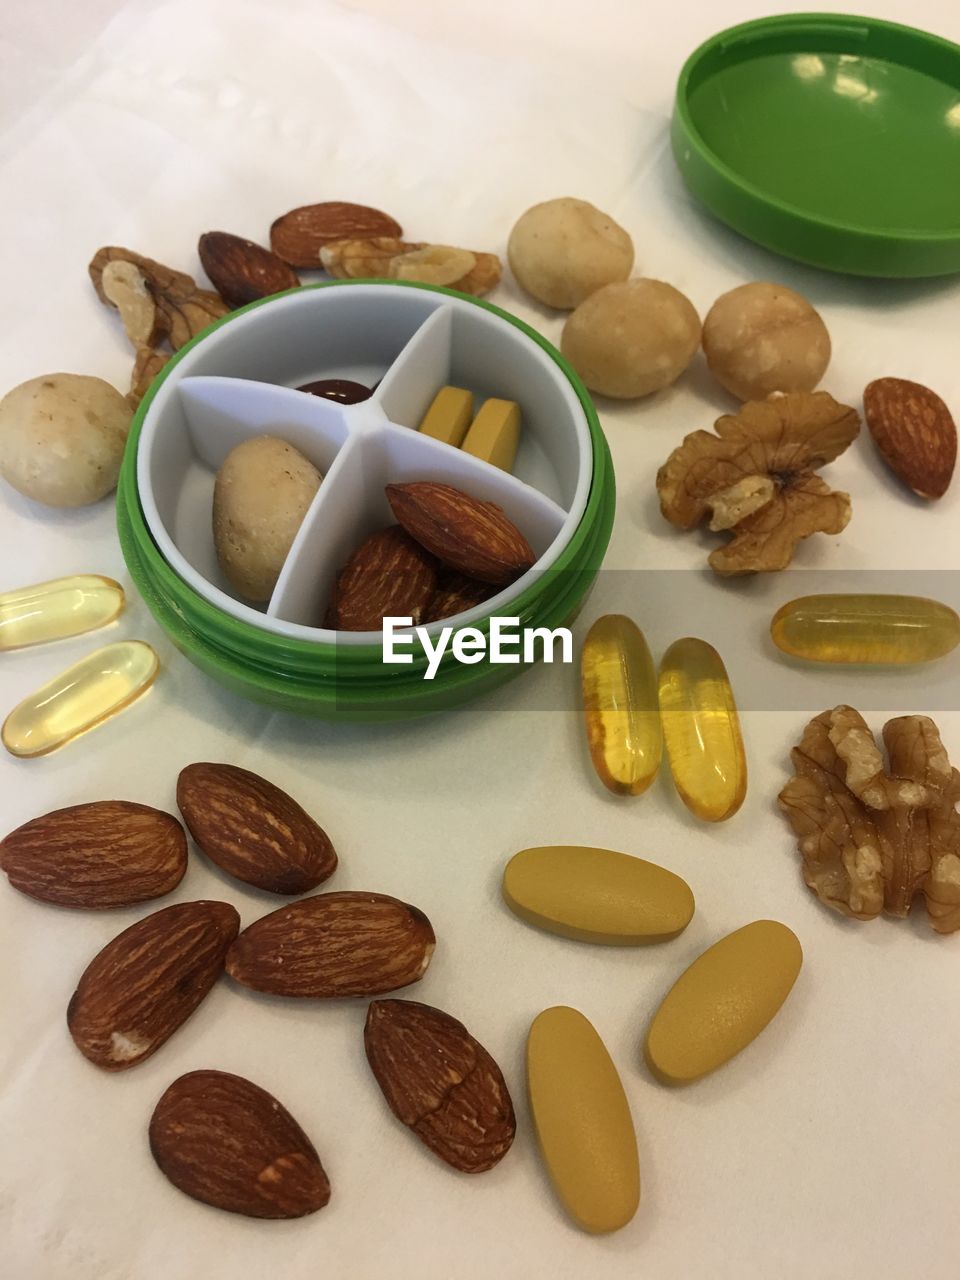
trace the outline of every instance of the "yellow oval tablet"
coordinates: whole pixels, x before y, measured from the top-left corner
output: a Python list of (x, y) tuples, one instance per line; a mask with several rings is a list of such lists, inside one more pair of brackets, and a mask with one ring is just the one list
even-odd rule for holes
[(694, 897), (687, 883), (674, 873), (640, 858), (606, 849), (576, 846), (554, 846), (525, 849), (512, 858), (505, 869), (502, 884), (503, 896), (513, 912), (530, 924), (572, 939), (609, 945), (633, 945), (661, 941), (677, 936), (687, 926), (694, 912)]
[(802, 964), (802, 949), (796, 935), (782, 923), (760, 919), (726, 936), (697, 958), (670, 989), (654, 1017), (647, 1034), (645, 1056), (652, 1071), (663, 1083), (676, 1084), (690, 1082), (714, 1071), (746, 1047), (773, 1018), (792, 989)]
[(633, 1218), (640, 1200), (640, 1177), (636, 1140), (630, 1109), (617, 1071), (597, 1031), (583, 1015), (570, 1007), (549, 1007), (534, 1020), (527, 1041), (527, 1081), (532, 1118), (546, 1169), (556, 1192), (569, 1214), (580, 1227), (594, 1233), (612, 1232), (626, 1225)]

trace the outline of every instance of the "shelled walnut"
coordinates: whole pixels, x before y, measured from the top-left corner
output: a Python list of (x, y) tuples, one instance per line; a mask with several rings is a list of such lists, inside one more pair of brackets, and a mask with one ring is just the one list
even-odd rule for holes
[[(384, 236), (366, 239), (342, 239), (324, 245), (320, 251), (320, 264), (328, 274), (339, 279), (376, 278), (397, 279), (447, 285), (460, 291), (479, 296), (487, 293), (496, 286), (501, 276), (501, 263), (498, 255), (477, 251), (467, 251), (425, 242), (412, 242), (393, 237)], [(443, 263), (450, 267), (446, 275), (441, 272)]]
[(890, 719), (882, 730), (889, 766), (864, 719), (854, 708), (842, 705), (811, 720), (792, 756), (796, 774), (780, 793), (779, 803), (798, 837), (805, 881), (824, 904), (851, 918), (870, 920), (882, 913), (905, 918), (916, 895), (923, 894), (932, 929), (943, 934), (960, 929), (960, 816), (956, 808), (960, 795), (960, 773), (951, 766), (934, 722), (921, 714)]
[(99, 297), (108, 305), (118, 305), (104, 281), (105, 270), (113, 263), (122, 262), (133, 265), (139, 271), (163, 318), (165, 331), (173, 350), (177, 350), (213, 321), (227, 314), (230, 309), (217, 293), (199, 288), (192, 277), (125, 248), (109, 246), (98, 250), (89, 264), (89, 274)]
[(700, 430), (688, 435), (657, 473), (657, 484), (663, 516), (678, 528), (693, 529), (710, 514), (710, 530), (732, 532), (732, 541), (710, 553), (709, 564), (722, 576), (784, 569), (790, 562), (798, 542), (816, 532), (839, 534), (847, 525), (851, 512), (849, 494), (832, 491), (815, 472), (840, 455), (858, 435), (860, 423), (855, 409), (837, 402), (827, 392), (795, 392), (745, 404), (736, 415), (725, 415), (715, 423), (715, 434)]

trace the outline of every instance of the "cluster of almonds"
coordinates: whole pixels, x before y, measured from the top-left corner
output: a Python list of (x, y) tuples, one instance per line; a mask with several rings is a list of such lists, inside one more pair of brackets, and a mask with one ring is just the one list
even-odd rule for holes
[[(274, 910), (242, 931), (235, 907), (220, 901), (185, 902), (156, 911), (120, 933), (87, 966), (68, 1005), (67, 1022), (73, 1041), (89, 1061), (113, 1073), (136, 1066), (157, 1051), (196, 1010), (224, 970), (238, 985), (274, 995), (301, 998), (369, 998), (407, 986), (424, 976), (436, 944), (433, 927), (420, 909), (376, 892), (318, 893)], [(150, 1146), (160, 1168), (185, 1194), (224, 1209), (261, 1218), (300, 1217), (327, 1204), (331, 1186), (316, 1151), (298, 1124), (273, 1097), (242, 1077), (204, 1069), (175, 1080), (159, 1100), (150, 1123)], [(364, 1032), (367, 1061), (392, 1111), (438, 1156), (460, 1172), (481, 1172), (494, 1166), (510, 1148), (516, 1131), (513, 1106), (502, 1074), (492, 1058), (457, 1019), (428, 1005), (395, 999), (370, 1002)], [(15, 888), (42, 902), (87, 909), (127, 906), (164, 896), (179, 884), (187, 869), (186, 835), (175, 817), (143, 805), (125, 802), (96, 802), (54, 811), (26, 823), (0, 842), (0, 865)], [(315, 889), (337, 869), (337, 855), (325, 832), (288, 794), (254, 773), (226, 764), (197, 763), (180, 773), (176, 800), (195, 843), (222, 870), (245, 885), (294, 896)]]
[(479, 604), (526, 572), (537, 558), (527, 541), (498, 506), (475, 498), (453, 486), (435, 481), (387, 485), (385, 493), (397, 523), (369, 536), (354, 553), (337, 578), (334, 594), (325, 622), (330, 628), (347, 631), (380, 631), (384, 617), (412, 617), (414, 624), (428, 623), (458, 614)]

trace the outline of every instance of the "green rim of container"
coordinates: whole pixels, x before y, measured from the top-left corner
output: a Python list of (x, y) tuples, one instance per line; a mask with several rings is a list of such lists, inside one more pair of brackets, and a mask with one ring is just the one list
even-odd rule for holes
[[(899, 119), (928, 110), (929, 82), (938, 82), (960, 102), (960, 47), (947, 40), (905, 25), (854, 15), (796, 13), (754, 20), (723, 30), (699, 46), (684, 63), (678, 82), (671, 131), (673, 153), (687, 187), (718, 219), (762, 246), (805, 263), (848, 274), (896, 278), (939, 276), (960, 270), (960, 121), (930, 119), (930, 139), (940, 142), (942, 162), (925, 165), (926, 179), (911, 192), (919, 214), (932, 192), (941, 209), (951, 190), (956, 191), (957, 225), (943, 230), (919, 222), (913, 227), (883, 225), (884, 200), (902, 175), (897, 139), (883, 125), (882, 112), (889, 108), (879, 99), (874, 114), (864, 114), (858, 155), (849, 153), (850, 179), (878, 211), (875, 220), (818, 213), (816, 162), (811, 169), (809, 206), (789, 201), (731, 167), (704, 138), (690, 98), (713, 75), (754, 59), (801, 54), (845, 54), (884, 63), (886, 99)], [(835, 95), (822, 94), (825, 110), (821, 120), (815, 95), (808, 94), (789, 115), (792, 133), (805, 132), (810, 144), (796, 149), (784, 143), (782, 119), (778, 113), (750, 114), (745, 144), (741, 115), (730, 112), (736, 146), (757, 144), (761, 156), (802, 164), (806, 155), (815, 155), (829, 137), (829, 106)], [(902, 139), (900, 159), (908, 163), (915, 157)]]
[[(118, 484), (117, 519), (119, 538), (126, 565), (148, 608), (177, 647), (207, 674), (245, 697), (283, 709), (335, 719), (377, 721), (410, 718), (459, 705), (523, 672), (523, 665), (461, 664), (446, 654), (433, 681), (422, 680), (427, 661), (421, 655), (410, 665), (384, 669), (380, 644), (335, 646), (265, 632), (228, 614), (195, 592), (165, 561), (147, 527), (137, 491), (135, 454), (147, 409), (166, 377), (195, 344), (242, 313), (275, 300), (267, 297), (219, 319), (176, 353), (156, 378), (133, 419)], [(549, 355), (567, 377), (584, 411), (593, 447), (593, 476), (583, 518), (555, 564), (512, 603), (510, 616), (519, 616), (522, 626), (560, 627), (574, 615), (593, 582), (609, 543), (615, 508), (615, 483), (609, 448), (588, 391), (567, 361), (542, 335), (515, 316), (486, 301), (470, 297), (466, 300), (495, 314), (523, 332)], [(463, 300), (467, 295), (434, 286), (371, 280), (324, 282), (303, 287), (317, 289), (388, 283), (405, 288), (418, 288)], [(482, 620), (473, 625), (487, 635), (489, 622)]]

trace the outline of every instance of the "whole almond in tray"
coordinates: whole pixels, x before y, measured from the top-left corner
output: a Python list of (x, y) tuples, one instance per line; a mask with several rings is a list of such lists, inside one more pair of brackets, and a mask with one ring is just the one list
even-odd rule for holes
[(323, 1208), (330, 1199), (330, 1184), (313, 1144), (288, 1111), (269, 1093), (242, 1077), (213, 1069), (190, 1072), (172, 1083), (157, 1103), (148, 1128), (151, 1151), (160, 1170), (178, 1189), (197, 1200), (224, 1210), (256, 1218), (283, 1219), (302, 1217)]
[(249, 240), (226, 232), (214, 231), (201, 235), (198, 246), (200, 261), (209, 279), (225, 302), (233, 308), (300, 286), (300, 280), (287, 263), (276, 254)]
[(489, 583), (469, 578), (454, 570), (447, 569), (441, 573), (436, 590), (430, 600), (423, 619), (425, 623), (439, 621), (462, 613), (484, 602), (497, 592), (498, 588)]
[(384, 616), (412, 617), (415, 625), (421, 621), (437, 585), (437, 565), (435, 560), (399, 526), (391, 526), (368, 537), (354, 553), (337, 578), (330, 622), (336, 629), (346, 631), (380, 631)]
[(0, 865), (14, 888), (40, 901), (71, 908), (109, 908), (127, 906), (164, 896), (181, 882), (187, 867), (186, 836), (178, 821), (169, 814), (141, 804), (121, 801), (99, 801), (55, 810), (25, 823), (0, 842)]
[(226, 873), (245, 883), (278, 894), (301, 894), (320, 885), (337, 867), (337, 855), (325, 831), (285, 791), (251, 771), (227, 764), (202, 762), (184, 767), (177, 781), (177, 802), (189, 830), (200, 849)]
[(421, 1003), (397, 1000), (374, 1000), (369, 1007), (364, 1032), (365, 1049), (371, 1069), (394, 1115), (450, 1166), (462, 1172), (477, 1173), (493, 1168), (509, 1150), (516, 1132), (514, 1109), (504, 1078), (495, 1061), (458, 1020), (440, 1010)]
[(401, 237), (402, 231), (396, 220), (379, 210), (364, 205), (338, 201), (329, 201), (295, 208), (274, 221), (269, 232), (272, 251), (292, 267), (321, 269), (320, 249), (332, 241), (384, 237)]
[(396, 518), (413, 539), (447, 566), (471, 578), (497, 585), (512, 583), (532, 566), (536, 558), (525, 538), (496, 504), (479, 500), (450, 485), (436, 481), (387, 485), (386, 495)]
[(240, 917), (231, 905), (216, 900), (181, 903), (155, 912), (122, 932), (102, 949), (82, 974), (67, 1011), (68, 1027), (76, 1045), (88, 1060), (109, 1072), (131, 1068), (153, 1054), (188, 1019), (209, 992), (223, 969), (225, 954), (239, 931)]
[(227, 956), (226, 971), (239, 984), (266, 993), (296, 997), (333, 997), (370, 996), (395, 990), (420, 980), (428, 966), (435, 947), (435, 935), (429, 920), (421, 911), (392, 897), (374, 893), (344, 892), (316, 895), (284, 907), (254, 922), (235, 940)]
[(952, 478), (957, 456), (957, 430), (949, 410), (941, 398), (924, 385), (903, 379), (884, 377), (870, 383), (864, 391), (864, 414), (867, 425), (880, 452), (894, 473), (919, 496), (930, 499), (940, 498), (946, 491)]

